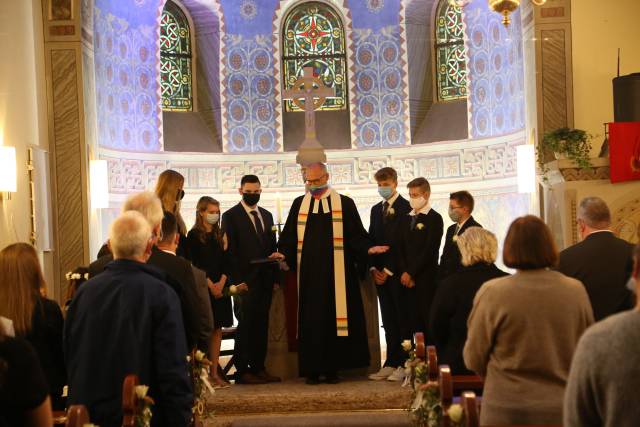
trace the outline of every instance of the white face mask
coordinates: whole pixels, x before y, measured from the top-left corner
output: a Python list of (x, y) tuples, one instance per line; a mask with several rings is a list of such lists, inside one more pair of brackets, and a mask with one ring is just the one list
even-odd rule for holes
[(637, 282), (635, 278), (631, 276), (626, 285), (627, 289), (628, 289), (634, 293), (636, 292), (637, 286)]
[(219, 219), (219, 213), (212, 213), (214, 214), (207, 213), (206, 216), (206, 220), (208, 224), (214, 225), (218, 223)]
[(410, 205), (413, 210), (418, 211), (424, 207), (427, 203), (427, 201), (424, 197), (420, 196), (421, 197), (414, 198), (410, 198), (409, 203), (410, 201)]

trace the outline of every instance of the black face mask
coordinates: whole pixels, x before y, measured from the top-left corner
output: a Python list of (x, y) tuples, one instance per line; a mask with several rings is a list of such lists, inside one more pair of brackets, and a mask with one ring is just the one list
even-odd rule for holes
[(243, 201), (249, 206), (254, 206), (259, 202), (260, 198), (260, 194), (258, 193), (243, 193)]
[(185, 193), (183, 189), (179, 189), (177, 192), (176, 201), (180, 201), (184, 198), (185, 194)]

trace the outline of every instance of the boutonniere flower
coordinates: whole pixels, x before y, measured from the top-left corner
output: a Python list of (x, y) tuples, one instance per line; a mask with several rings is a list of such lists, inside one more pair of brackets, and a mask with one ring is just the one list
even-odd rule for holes
[(419, 230), (423, 230), (425, 227), (423, 223), (418, 223), (416, 226), (417, 229)]
[(273, 225), (271, 229), (272, 232), (276, 232), (278, 231), (278, 227), (275, 225)]
[(232, 296), (233, 295), (237, 294), (237, 286), (235, 285), (231, 285), (229, 288), (229, 292)]
[(388, 216), (391, 216), (395, 214), (395, 212), (394, 207), (393, 209), (392, 207), (388, 209)]
[(458, 235), (454, 235), (452, 239), (454, 241), (452, 242), (457, 242), (458, 238)]

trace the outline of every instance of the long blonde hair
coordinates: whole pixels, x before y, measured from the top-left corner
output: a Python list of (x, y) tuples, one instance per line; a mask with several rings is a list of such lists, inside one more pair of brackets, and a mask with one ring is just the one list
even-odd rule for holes
[(180, 209), (181, 201), (177, 199), (178, 190), (183, 188), (184, 184), (184, 176), (178, 172), (170, 169), (164, 171), (159, 175), (155, 190), (155, 194), (158, 196), (162, 203), (163, 210), (171, 213), (175, 215), (178, 223), (178, 231), (182, 234), (186, 234), (186, 226), (180, 214)]
[[(192, 229), (197, 231), (199, 240), (205, 244), (207, 231), (204, 223), (205, 221), (202, 214), (204, 212), (208, 209), (209, 205), (214, 205), (220, 208), (220, 203), (214, 198), (208, 196), (204, 196), (199, 199), (196, 208), (195, 222)], [(212, 233), (221, 246), (223, 246), (223, 234), (220, 228), (219, 221), (218, 224), (212, 224)]]
[(45, 288), (45, 282), (36, 251), (32, 246), (26, 243), (14, 243), (0, 251), (0, 315), (12, 320), (17, 335), (24, 335), (30, 332), (33, 312), (41, 290)]

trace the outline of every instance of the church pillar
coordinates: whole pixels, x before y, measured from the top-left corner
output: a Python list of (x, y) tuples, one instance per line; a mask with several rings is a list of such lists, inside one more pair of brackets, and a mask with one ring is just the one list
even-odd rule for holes
[(48, 130), (50, 145), (51, 179), (53, 211), (54, 248), (55, 292), (51, 297), (62, 300), (66, 286), (65, 273), (80, 265), (85, 265), (89, 262), (88, 233), (88, 165), (85, 138), (84, 107), (81, 25), (81, 0), (42, 0), (45, 50), (45, 67), (49, 124)]

